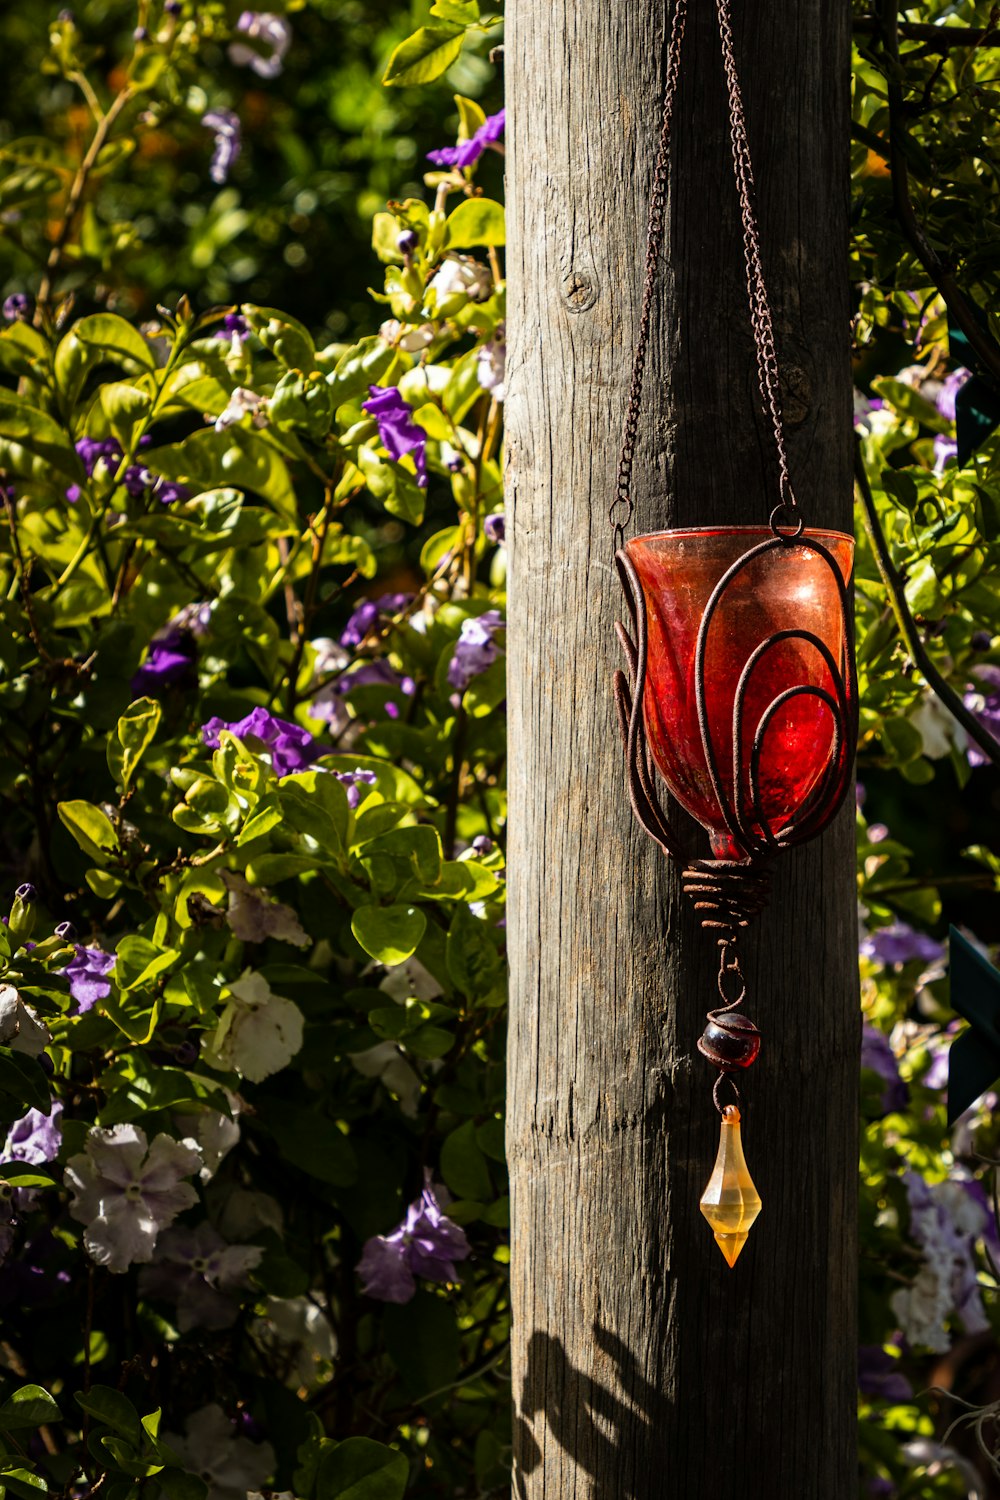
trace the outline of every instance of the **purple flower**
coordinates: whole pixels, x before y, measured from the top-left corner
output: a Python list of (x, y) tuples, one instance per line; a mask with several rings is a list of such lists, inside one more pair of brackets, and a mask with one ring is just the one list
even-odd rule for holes
[(218, 185), (224, 184), (232, 167), (240, 155), (241, 145), (241, 131), (239, 117), (230, 109), (221, 107), (205, 113), (201, 118), (201, 125), (214, 132), (214, 150), (209, 172), (211, 180)]
[(865, 957), (887, 966), (901, 964), (916, 960), (926, 964), (940, 961), (944, 956), (945, 950), (944, 945), (925, 934), (917, 931), (904, 922), (898, 921), (890, 925), (876, 930), (861, 941), (859, 952)]
[(336, 685), (336, 690), (343, 695), (359, 687), (370, 686), (383, 686), (397, 690), (406, 696), (412, 696), (415, 691), (414, 680), (395, 671), (385, 660), (380, 660), (363, 663), (348, 674), (341, 676)]
[(377, 777), (374, 772), (356, 767), (354, 771), (334, 772), (336, 778), (347, 787), (347, 799), (349, 807), (353, 810), (359, 806), (362, 795), (360, 788), (362, 784), (371, 786), (377, 784)]
[(117, 467), (123, 458), (123, 451), (115, 438), (97, 439), (82, 437), (75, 442), (75, 450), (83, 464), (87, 477), (91, 477), (94, 473), (98, 463), (104, 461), (108, 468)]
[(459, 692), (465, 692), (474, 677), (485, 671), (498, 657), (499, 649), (494, 638), (496, 632), (504, 627), (500, 611), (494, 609), (477, 616), (468, 618), (463, 623), (447, 673), (448, 683)]
[(152, 493), (154, 498), (162, 504), (166, 505), (189, 499), (192, 493), (190, 488), (176, 481), (156, 476), (151, 476), (153, 483)]
[(489, 855), (493, 851), (494, 845), (493, 839), (486, 835), (478, 835), (473, 839), (471, 847), (476, 854), (484, 857)]
[(413, 596), (409, 593), (387, 593), (375, 600), (365, 599), (355, 608), (346, 625), (340, 639), (343, 646), (350, 648), (360, 646), (365, 637), (376, 624), (381, 616), (393, 616), (405, 609), (412, 601)]
[(197, 657), (193, 639), (188, 632), (167, 626), (152, 638), (146, 659), (131, 679), (131, 692), (136, 697), (149, 695), (156, 696), (158, 692), (191, 676)]
[(960, 367), (950, 373), (942, 383), (936, 399), (937, 409), (942, 418), (949, 422), (954, 422), (956, 418), (956, 398), (963, 385), (971, 378), (971, 372), (967, 369)]
[(487, 516), (484, 522), (484, 532), (488, 541), (496, 545), (501, 545), (505, 543), (505, 513), (501, 511)]
[(880, 1076), (885, 1082), (882, 1098), (882, 1109), (885, 1114), (905, 1108), (909, 1092), (899, 1075), (897, 1061), (887, 1038), (881, 1031), (865, 1022), (863, 1027), (860, 1068), (871, 1070)]
[(100, 949), (76, 945), (74, 957), (61, 973), (69, 979), (70, 994), (76, 1003), (75, 1015), (88, 1012), (98, 1000), (106, 999), (111, 994), (111, 985), (106, 977), (115, 969), (117, 955), (107, 953)]
[(250, 326), (246, 317), (239, 313), (227, 313), (214, 335), (216, 339), (234, 341), (238, 344), (246, 343), (250, 336)]
[(12, 293), (3, 302), (3, 316), (8, 322), (19, 321), (27, 321), (31, 316), (33, 304), (31, 299), (26, 293)]
[(164, 1230), (156, 1246), (154, 1264), (140, 1271), (139, 1285), (142, 1295), (172, 1302), (177, 1307), (179, 1332), (185, 1333), (196, 1327), (219, 1330), (231, 1327), (239, 1313), (239, 1303), (233, 1293), (246, 1286), (248, 1272), (258, 1266), (264, 1251), (258, 1246), (230, 1245), (206, 1222), (194, 1228), (175, 1227)]
[(442, 1200), (448, 1201), (443, 1189), (435, 1189), (427, 1171), (424, 1189), (419, 1199), (411, 1204), (403, 1221), (389, 1235), (372, 1237), (366, 1242), (357, 1268), (366, 1294), (385, 1302), (407, 1303), (415, 1293), (417, 1275), (439, 1283), (454, 1282), (459, 1278), (455, 1262), (469, 1257), (470, 1247), (464, 1231), (444, 1214)]
[(898, 1359), (887, 1353), (882, 1347), (874, 1345), (859, 1347), (859, 1388), (863, 1394), (885, 1401), (904, 1402), (914, 1399), (912, 1385), (900, 1371)]
[(59, 1122), (64, 1106), (56, 1100), (47, 1115), (34, 1108), (11, 1126), (3, 1148), (3, 1159), (8, 1162), (18, 1161), (33, 1165), (41, 1165), (56, 1159), (62, 1142), (62, 1130)]
[(273, 715), (264, 707), (256, 707), (241, 720), (228, 723), (215, 716), (202, 727), (202, 735), (205, 746), (218, 749), (220, 730), (227, 730), (257, 753), (267, 752), (276, 776), (281, 777), (306, 768), (317, 760), (325, 751), (313, 738), (309, 731), (293, 723)]
[(957, 459), (957, 440), (943, 434), (939, 434), (934, 437), (933, 448), (935, 458), (934, 469), (935, 474), (942, 474), (950, 462)]
[(456, 143), (455, 147), (440, 148), (427, 153), (427, 159), (437, 166), (464, 169), (474, 165), (490, 145), (497, 145), (504, 132), (505, 120), (505, 110), (501, 109), (497, 114), (488, 117), (470, 139)]
[(412, 454), (416, 470), (417, 487), (427, 487), (426, 458), (426, 433), (413, 422), (410, 408), (401, 396), (397, 387), (369, 386), (370, 400), (362, 404), (363, 409), (376, 418), (380, 439), (391, 459), (398, 461), (407, 453)]
[[(1000, 667), (985, 665), (976, 669), (974, 676), (975, 687), (970, 688), (963, 697), (964, 706), (974, 714), (984, 728), (1000, 743)], [(970, 766), (976, 767), (991, 763), (978, 746), (970, 743), (967, 749), (967, 755)]]
[(229, 58), (236, 66), (249, 66), (259, 77), (270, 79), (279, 75), (292, 38), (291, 30), (285, 18), (273, 13), (244, 11), (237, 22), (237, 30), (252, 40), (264, 42), (271, 50), (266, 55), (241, 42), (232, 42), (228, 49)]

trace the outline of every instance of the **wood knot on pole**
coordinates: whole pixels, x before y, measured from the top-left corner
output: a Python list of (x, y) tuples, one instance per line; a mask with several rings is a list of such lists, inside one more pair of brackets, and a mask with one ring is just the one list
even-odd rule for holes
[(575, 314), (580, 314), (593, 308), (597, 301), (599, 290), (596, 278), (589, 272), (574, 268), (567, 273), (563, 280), (561, 288), (561, 298), (568, 312)]

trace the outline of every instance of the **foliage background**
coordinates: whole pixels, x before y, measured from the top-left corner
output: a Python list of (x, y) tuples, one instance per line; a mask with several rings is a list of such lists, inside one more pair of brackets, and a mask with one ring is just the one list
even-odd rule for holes
[[(417, 4), (315, 0), (287, 9), (293, 44), (271, 77), (231, 60), (237, 5), (89, 0), (67, 21), (54, 4), (7, 6), (0, 18), (0, 280), (4, 295), (38, 296), (53, 243), (66, 236), (48, 296), (0, 332), (0, 460), (5, 488), (0, 701), (0, 858), (11, 900), (0, 1002), (0, 1122), (5, 1130), (0, 1467), (11, 1491), (230, 1500), (272, 1485), (302, 1498), (504, 1493), (509, 1452), (503, 1099), (503, 558), (499, 467), (503, 236), (489, 207), (444, 228), (456, 205), (501, 198), (501, 156), (489, 148), (466, 173), (433, 169), (424, 157), (501, 108), (500, 78), (473, 0)], [(863, 711), (858, 836), (863, 1006), (861, 1495), (994, 1495), (993, 1430), (972, 1425), (996, 1396), (996, 1236), (987, 1194), (998, 1149), (992, 1094), (949, 1130), (944, 1105), (947, 1049), (955, 1034), (944, 941), (949, 920), (994, 952), (999, 941), (1000, 791), (991, 729), (1000, 729), (1000, 478), (993, 418), (1000, 415), (995, 38), (966, 33), (996, 23), (987, 3), (933, 1), (918, 12), (856, 6), (853, 167), (857, 430), (871, 504), (859, 507), (858, 629)], [(424, 83), (384, 88), (383, 71), (418, 26), (465, 40), (423, 66)], [(100, 1129), (174, 1141), (159, 1189), (120, 1133), (107, 1148), (103, 1215), (85, 1185), (98, 1169)], [(131, 79), (138, 89), (69, 220), (66, 195), (107, 106)], [(238, 112), (244, 149), (222, 183), (212, 181), (206, 110)], [(401, 392), (394, 433), (362, 408), (370, 385)], [(392, 1273), (384, 1283), (355, 1269), (373, 1241)], [(152, 1218), (135, 1256), (138, 1202)], [(927, 689), (928, 668), (960, 719)]]

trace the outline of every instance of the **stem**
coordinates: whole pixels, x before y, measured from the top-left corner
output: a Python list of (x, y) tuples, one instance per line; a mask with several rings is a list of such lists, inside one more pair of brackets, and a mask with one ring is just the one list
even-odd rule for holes
[(133, 97), (133, 91), (127, 85), (115, 98), (106, 113), (100, 115), (92, 140), (74, 178), (68, 197), (65, 212), (56, 233), (39, 290), (36, 306), (36, 322), (47, 307), (51, 297), (53, 279), (59, 268), (68, 236), (85, 191), (90, 174), (117, 118)]
[(913, 660), (930, 688), (966, 731), (969, 737), (993, 764), (1000, 767), (1000, 743), (982, 726), (936, 667), (925, 648), (913, 616), (906, 601), (903, 582), (892, 560), (883, 530), (882, 532), (859, 440), (855, 452), (855, 473), (865, 515), (865, 529), (901, 635)]

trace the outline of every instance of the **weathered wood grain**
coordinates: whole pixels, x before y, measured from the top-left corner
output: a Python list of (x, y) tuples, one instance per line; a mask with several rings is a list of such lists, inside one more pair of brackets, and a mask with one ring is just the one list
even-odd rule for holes
[[(697, 1208), (718, 1143), (709, 1067), (694, 1050), (714, 988), (712, 947), (680, 903), (677, 876), (630, 819), (610, 692), (620, 602), (606, 520), (640, 301), (643, 247), (666, 14), (664, 0), (509, 0), (505, 63), (508, 103), (508, 455), (511, 961), (508, 1145), (513, 1194), (515, 1495), (539, 1500), (842, 1500), (854, 1493), (856, 1108), (859, 1034), (851, 814), (780, 866), (771, 905), (746, 948), (750, 1011), (765, 1036), (761, 1058), (748, 1080), (744, 1146), (765, 1206), (736, 1270), (728, 1270)], [(793, 476), (810, 523), (851, 527), (849, 326), (846, 277), (849, 15), (847, 0), (734, 0), (734, 19), (758, 181), (765, 260), (786, 376)], [(712, 4), (694, 0), (679, 108), (669, 256), (653, 337), (636, 482), (636, 531), (710, 522), (762, 523), (770, 507), (767, 428), (759, 413)]]

